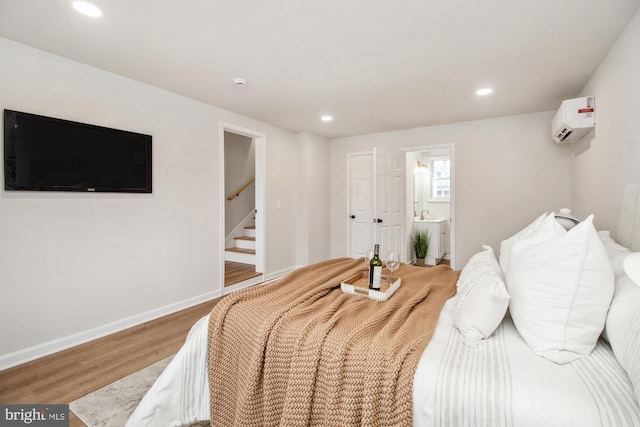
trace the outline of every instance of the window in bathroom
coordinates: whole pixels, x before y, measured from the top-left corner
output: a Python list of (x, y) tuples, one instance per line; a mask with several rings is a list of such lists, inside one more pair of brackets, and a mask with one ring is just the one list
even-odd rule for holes
[(435, 202), (450, 202), (450, 161), (449, 157), (434, 157), (430, 159), (431, 183), (431, 196), (430, 201)]

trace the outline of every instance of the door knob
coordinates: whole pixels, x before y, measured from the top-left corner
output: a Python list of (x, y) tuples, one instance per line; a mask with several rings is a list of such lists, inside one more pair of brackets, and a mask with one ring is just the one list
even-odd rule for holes
[(350, 215), (351, 220), (352, 219), (355, 219), (357, 217), (354, 215)]
[(383, 221), (382, 219), (378, 218), (374, 218), (373, 221), (375, 223), (382, 223)]

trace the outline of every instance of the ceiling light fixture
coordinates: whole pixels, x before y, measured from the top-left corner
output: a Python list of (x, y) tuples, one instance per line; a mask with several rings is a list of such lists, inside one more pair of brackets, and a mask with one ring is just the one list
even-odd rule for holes
[(477, 89), (476, 94), (479, 96), (483, 96), (491, 94), (493, 91), (493, 89), (489, 88), (483, 88), (478, 90)]
[(323, 115), (321, 118), (322, 121), (325, 122), (329, 122), (333, 120), (333, 117), (329, 115)]
[(75, 10), (82, 14), (86, 16), (97, 18), (102, 16), (102, 11), (96, 6), (90, 3), (83, 1), (75, 1), (72, 5)]

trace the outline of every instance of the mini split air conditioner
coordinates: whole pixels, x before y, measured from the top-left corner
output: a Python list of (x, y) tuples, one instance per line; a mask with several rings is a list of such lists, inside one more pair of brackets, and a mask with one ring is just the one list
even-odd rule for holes
[(588, 133), (595, 125), (595, 100), (594, 96), (590, 96), (566, 100), (563, 101), (559, 109), (553, 118), (551, 127), (552, 137), (556, 143), (569, 143), (578, 140)]

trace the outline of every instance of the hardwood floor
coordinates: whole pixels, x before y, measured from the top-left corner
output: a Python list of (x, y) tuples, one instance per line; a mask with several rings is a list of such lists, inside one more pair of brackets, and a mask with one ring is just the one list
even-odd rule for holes
[[(2, 371), (0, 371), (0, 404), (66, 404), (130, 374), (176, 353), (183, 343), (189, 330), (198, 319), (209, 313), (219, 300), (219, 298), (140, 325), (40, 359)], [(70, 427), (85, 427), (83, 423), (70, 412)]]
[(247, 280), (251, 278), (256, 277), (263, 273), (256, 272), (255, 265), (241, 263), (229, 261), (225, 261), (225, 286), (227, 286)]

